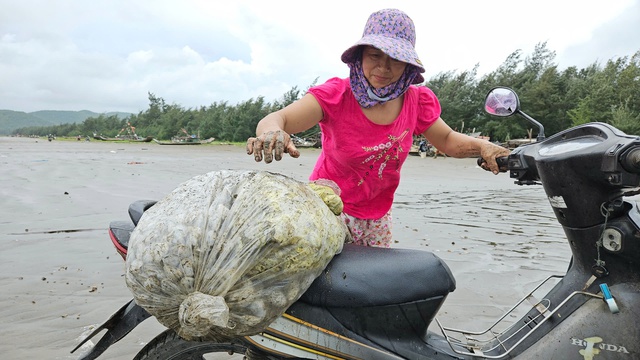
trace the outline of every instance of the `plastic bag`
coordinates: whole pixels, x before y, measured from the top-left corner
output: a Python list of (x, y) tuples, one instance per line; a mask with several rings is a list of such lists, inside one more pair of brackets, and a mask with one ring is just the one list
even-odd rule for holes
[(185, 182), (145, 212), (131, 236), (126, 261), (126, 282), (136, 302), (154, 316), (163, 325), (174, 330), (185, 339), (205, 338), (216, 335), (243, 336), (259, 333), (296, 301), (341, 249), (348, 232), (344, 224), (309, 185), (279, 174), (251, 171), (218, 171), (195, 177)]

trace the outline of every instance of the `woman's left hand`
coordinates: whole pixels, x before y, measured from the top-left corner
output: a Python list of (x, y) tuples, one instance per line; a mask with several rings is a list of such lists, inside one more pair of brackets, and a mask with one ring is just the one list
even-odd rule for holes
[(480, 149), (481, 158), (485, 160), (479, 165), (485, 170), (490, 171), (496, 174), (501, 172), (505, 172), (509, 169), (499, 167), (496, 161), (496, 158), (509, 156), (510, 151), (502, 146), (496, 145), (490, 142), (486, 142), (486, 144), (483, 144)]

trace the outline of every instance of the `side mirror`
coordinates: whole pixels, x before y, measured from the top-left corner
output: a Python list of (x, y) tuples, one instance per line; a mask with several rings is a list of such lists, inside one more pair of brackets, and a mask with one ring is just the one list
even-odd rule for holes
[(512, 89), (505, 87), (495, 87), (489, 91), (485, 99), (485, 111), (489, 114), (501, 117), (507, 117), (517, 113), (523, 117), (538, 128), (537, 142), (545, 140), (544, 129), (543, 125), (522, 111), (520, 109), (520, 103), (517, 94)]
[(512, 89), (504, 87), (495, 87), (487, 95), (485, 101), (485, 111), (492, 115), (506, 117), (513, 115), (519, 110), (520, 106), (518, 96)]

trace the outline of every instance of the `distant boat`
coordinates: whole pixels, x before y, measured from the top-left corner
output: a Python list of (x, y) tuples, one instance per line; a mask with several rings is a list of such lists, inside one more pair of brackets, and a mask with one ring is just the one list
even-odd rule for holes
[(94, 133), (93, 138), (97, 140), (108, 141), (116, 141), (139, 142), (151, 142), (153, 139), (154, 141), (153, 136), (142, 137), (135, 135), (120, 135), (112, 138), (110, 137), (105, 137), (105, 136)]
[(93, 135), (94, 139), (98, 140), (107, 141), (117, 141), (140, 142), (150, 142), (153, 140), (153, 136), (142, 137), (137, 135), (135, 131), (136, 128), (127, 121), (127, 126), (121, 129), (116, 136), (112, 138), (103, 136), (98, 134), (94, 132)]
[(208, 139), (201, 140), (199, 135), (193, 134), (189, 134), (185, 128), (181, 128), (181, 134), (172, 137), (170, 142), (161, 141), (154, 139), (155, 142), (161, 145), (196, 145), (205, 144), (213, 142), (216, 139), (212, 137)]
[(314, 139), (302, 138), (295, 135), (290, 135), (291, 139), (294, 145), (298, 148), (305, 148), (318, 147), (319, 139), (319, 138)]
[(198, 145), (205, 144), (213, 142), (216, 139), (212, 137), (208, 139), (202, 140), (196, 137), (174, 137), (169, 141), (161, 141), (154, 139), (152, 140), (160, 145)]

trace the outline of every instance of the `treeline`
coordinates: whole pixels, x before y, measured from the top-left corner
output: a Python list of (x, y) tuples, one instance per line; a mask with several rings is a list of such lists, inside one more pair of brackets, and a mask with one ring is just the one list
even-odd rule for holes
[[(561, 71), (554, 62), (556, 53), (548, 49), (546, 43), (539, 43), (531, 55), (524, 57), (521, 50), (514, 51), (496, 70), (477, 78), (477, 66), (471, 70), (460, 72), (453, 71), (440, 73), (424, 83), (435, 92), (442, 104), (442, 117), (451, 127), (463, 132), (480, 132), (495, 141), (527, 137), (532, 126), (523, 118), (499, 119), (484, 114), (482, 106), (486, 92), (498, 85), (512, 87), (518, 94), (524, 111), (542, 123), (548, 136), (573, 126), (589, 122), (606, 122), (629, 134), (640, 135), (640, 50), (633, 55), (609, 60), (604, 65), (596, 62), (585, 68), (569, 67)], [(199, 134), (201, 138), (213, 137), (223, 141), (242, 142), (254, 135), (257, 122), (267, 114), (283, 107), (300, 98), (306, 92), (294, 87), (279, 100), (272, 103), (266, 102), (260, 97), (233, 105), (223, 102), (215, 102), (207, 107), (196, 109), (186, 109), (176, 104), (168, 104), (162, 98), (150, 93), (148, 109), (123, 120), (115, 116), (101, 116), (89, 118), (82, 123), (18, 129), (15, 133), (40, 135), (53, 134), (60, 136), (90, 135), (95, 132), (107, 136), (115, 136), (129, 121), (139, 135), (167, 139), (180, 134), (184, 128), (191, 134)], [(304, 137), (318, 133), (317, 126), (300, 135)]]
[(207, 107), (201, 107), (197, 109), (186, 109), (176, 104), (169, 104), (162, 98), (149, 92), (149, 109), (122, 119), (115, 115), (110, 116), (104, 115), (88, 118), (81, 123), (73, 123), (41, 127), (26, 127), (15, 130), (14, 134), (45, 136), (51, 134), (64, 137), (89, 136), (96, 134), (108, 137), (114, 137), (131, 126), (135, 127), (136, 134), (143, 137), (152, 136), (157, 139), (169, 139), (174, 136), (185, 136), (184, 130), (189, 134), (197, 134), (203, 139), (212, 137), (222, 141), (241, 142), (253, 135), (258, 121), (269, 113), (285, 106), (298, 99), (302, 96), (302, 91), (295, 87), (283, 95), (282, 99), (271, 103), (265, 102), (263, 97), (248, 100), (235, 105), (230, 105), (226, 102), (215, 102)]
[(548, 136), (571, 127), (589, 122), (603, 122), (611, 124), (628, 134), (640, 135), (640, 50), (630, 57), (624, 57), (608, 60), (605, 65), (594, 63), (585, 68), (569, 67), (561, 71), (554, 62), (555, 52), (549, 50), (545, 43), (539, 43), (532, 54), (525, 58), (520, 50), (514, 52), (496, 70), (483, 76), (478, 80), (476, 76), (476, 69), (459, 73), (448, 72), (440, 74), (429, 80), (427, 84), (439, 96), (443, 109), (443, 118), (452, 127), (460, 129), (465, 121), (465, 129), (475, 129), (495, 140), (526, 137), (531, 126), (527, 121), (518, 117), (507, 119), (500, 119), (483, 113), (482, 105), (487, 92), (492, 88), (499, 85), (511, 87), (517, 92), (524, 112), (538, 120), (545, 128), (545, 135)]

